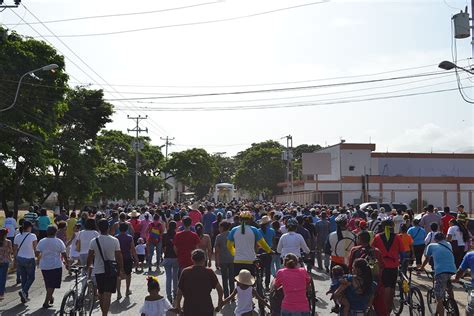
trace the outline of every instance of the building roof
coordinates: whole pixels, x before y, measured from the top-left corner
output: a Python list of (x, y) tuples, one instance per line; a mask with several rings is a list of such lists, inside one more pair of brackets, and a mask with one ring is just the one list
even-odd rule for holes
[(397, 152), (391, 152), (383, 153), (373, 152), (370, 157), (377, 158), (413, 158), (424, 159), (429, 158), (452, 159), (474, 159), (474, 153), (413, 153), (401, 152), (395, 153)]

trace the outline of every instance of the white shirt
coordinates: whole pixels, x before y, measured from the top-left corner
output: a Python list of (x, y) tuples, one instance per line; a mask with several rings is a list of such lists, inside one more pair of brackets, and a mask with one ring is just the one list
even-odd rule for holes
[(400, 228), (404, 221), (404, 220), (402, 215), (397, 215), (393, 217), (394, 227), (394, 231), (397, 235), (400, 231)]
[(240, 316), (247, 313), (251, 312), (253, 309), (253, 287), (251, 286), (249, 287), (245, 290), (241, 289), (237, 284), (236, 288), (237, 292), (237, 304), (236, 308), (234, 312), (236, 316)]
[(98, 232), (94, 230), (82, 230), (84, 231), (80, 231), (78, 238), (80, 242), (80, 249), (79, 253), (83, 255), (84, 254), (88, 254), (89, 248), (89, 247), (91, 240), (99, 236)]
[(15, 233), (17, 224), (15, 219), (11, 217), (7, 217), (9, 218), (6, 218), (4, 224), (4, 228), (8, 229), (7, 238), (11, 238), (15, 236)]
[(425, 238), (424, 243), (425, 241), (425, 245), (428, 245), (434, 242), (434, 237), (437, 232), (430, 231)]
[(37, 251), (41, 252), (41, 256), (39, 266), (40, 270), (50, 270), (55, 269), (62, 268), (61, 253), (65, 252), (66, 248), (62, 240), (55, 237), (53, 238), (47, 237), (39, 241), (37, 247)]
[(456, 226), (452, 226), (448, 228), (447, 234), (452, 236), (452, 241), (456, 240), (458, 244), (458, 246), (464, 246), (465, 244), (464, 239), (463, 241), (463, 236), (462, 232), (457, 225)]
[(305, 253), (309, 253), (310, 251), (302, 235), (292, 231), (282, 235), (279, 241), (277, 248), (277, 252), (280, 253), (282, 258), (286, 256), (288, 253), (292, 253), (298, 257), (302, 256), (301, 255), (301, 248)]
[(80, 255), (78, 251), (77, 250), (76, 241), (78, 240), (79, 232), (75, 232), (73, 236), (74, 236), (72, 241), (70, 245), (70, 254), (69, 254), (71, 258), (78, 258)]
[[(339, 256), (344, 257), (344, 260), (347, 265), (349, 262), (349, 256), (352, 248), (355, 244), (356, 237), (355, 234), (350, 231), (346, 230), (341, 231), (343, 239), (344, 237), (345, 239), (338, 244), (339, 240), (338, 238), (337, 231), (330, 233), (328, 238), (331, 249), (331, 255), (334, 256)], [(343, 253), (340, 253), (336, 254), (336, 247), (337, 245), (340, 250), (341, 248)]]
[(115, 252), (120, 251), (120, 244), (117, 238), (109, 235), (101, 235), (98, 237), (91, 240), (89, 249), (94, 251), (94, 263), (93, 274), (100, 274), (105, 272), (104, 266), (104, 262), (99, 251), (96, 241), (98, 238), (104, 259), (105, 260), (110, 260), (115, 261)]
[[(18, 252), (16, 256), (27, 259), (33, 259), (35, 258), (35, 254), (33, 246), (33, 242), (37, 240), (36, 234), (25, 232), (22, 233), (15, 236), (14, 243), (18, 247), (20, 247)], [(22, 243), (21, 248), (20, 246)]]
[(146, 245), (144, 244), (139, 244), (135, 247), (137, 255), (145, 255), (146, 253)]
[(145, 300), (144, 303), (139, 312), (140, 314), (144, 314), (146, 316), (164, 316), (168, 310), (172, 308), (172, 307), (170, 303), (166, 298), (164, 298), (154, 301), (149, 301)]

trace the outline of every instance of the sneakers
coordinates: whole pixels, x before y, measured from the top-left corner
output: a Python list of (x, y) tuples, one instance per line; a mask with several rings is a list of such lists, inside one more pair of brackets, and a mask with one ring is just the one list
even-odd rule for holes
[(21, 301), (23, 304), (27, 302), (27, 298), (26, 294), (22, 291), (19, 291), (18, 293), (20, 297)]

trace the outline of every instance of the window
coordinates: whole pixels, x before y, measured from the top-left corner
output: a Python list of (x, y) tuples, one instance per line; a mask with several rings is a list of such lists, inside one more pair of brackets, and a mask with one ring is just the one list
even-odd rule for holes
[(355, 170), (355, 166), (351, 166), (353, 165), (349, 166), (349, 171), (354, 171)]

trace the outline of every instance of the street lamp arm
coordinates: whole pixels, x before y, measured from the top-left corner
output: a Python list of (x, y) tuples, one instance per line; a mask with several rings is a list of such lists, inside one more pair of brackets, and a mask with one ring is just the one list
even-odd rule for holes
[(50, 64), (27, 72), (21, 76), (18, 82), (18, 83), (14, 99), (12, 104), (9, 106), (3, 109), (0, 109), (0, 112), (4, 112), (8, 110), (9, 110), (15, 106), (18, 96), (21, 84), (25, 76), (35, 73), (37, 71), (43, 71), (52, 70), (58, 68), (58, 65), (56, 64)]

